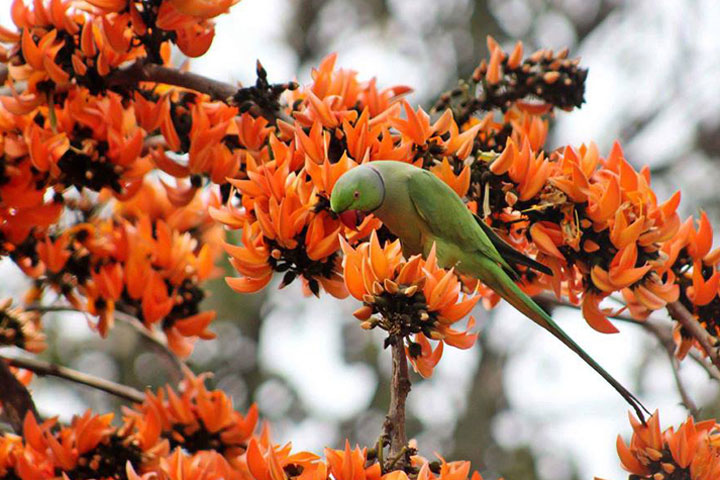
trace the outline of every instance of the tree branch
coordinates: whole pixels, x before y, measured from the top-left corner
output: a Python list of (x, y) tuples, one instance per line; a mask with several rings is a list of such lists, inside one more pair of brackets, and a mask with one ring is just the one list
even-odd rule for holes
[[(110, 89), (125, 86), (134, 87), (140, 82), (160, 83), (184, 88), (208, 95), (211, 99), (222, 101), (229, 104), (236, 104), (235, 97), (246, 90), (252, 90), (252, 86), (248, 89), (206, 77), (195, 73), (182, 71), (178, 69), (138, 60), (128, 66), (117, 70), (105, 77), (105, 86)], [(255, 116), (262, 116), (272, 122), (277, 119), (281, 119), (287, 122), (292, 122), (291, 118), (278, 109), (275, 111), (253, 103), (248, 112)], [(8, 70), (6, 65), (0, 63), (0, 85), (8, 79)], [(270, 86), (280, 92), (285, 88), (291, 88), (292, 82), (287, 84)], [(11, 90), (0, 87), (0, 95), (11, 95)]]
[(692, 360), (696, 362), (708, 375), (710, 378), (720, 382), (720, 370), (714, 366), (714, 364), (706, 362), (706, 359), (699, 353), (691, 350), (688, 354)]
[[(581, 306), (572, 303), (566, 300), (557, 298), (554, 294), (546, 293), (541, 293), (532, 297), (541, 303), (544, 303), (580, 310)], [(627, 314), (621, 313), (616, 314), (611, 314), (606, 316), (609, 318), (639, 325), (643, 325), (650, 319), (642, 320), (638, 320)]]
[[(243, 112), (242, 99), (250, 92), (254, 92), (254, 87), (245, 88), (209, 78), (198, 74), (138, 60), (128, 67), (116, 71), (109, 75), (106, 83), (109, 88), (125, 85), (133, 86), (140, 82), (151, 82), (178, 86), (206, 94), (212, 99), (222, 101), (229, 104), (239, 104)], [(264, 104), (261, 100), (255, 101), (251, 100), (249, 111), (253, 116), (262, 116), (272, 122), (278, 119), (291, 123), (292, 119), (282, 112), (278, 104), (272, 107)], [(294, 88), (295, 83), (291, 83), (274, 85), (266, 84), (268, 89), (272, 90), (278, 96), (285, 89)], [(258, 62), (258, 72), (263, 74), (263, 80), (265, 73)]]
[(140, 61), (137, 61), (130, 66), (111, 73), (107, 78), (107, 87), (126, 85), (133, 86), (139, 82), (145, 82), (162, 83), (186, 88), (209, 95), (212, 99), (228, 102), (241, 88), (227, 83), (212, 79), (190, 72), (184, 72), (177, 69)]
[(667, 309), (671, 317), (679, 323), (680, 323), (684, 331), (698, 341), (702, 349), (716, 367), (720, 369), (720, 353), (718, 349), (716, 339), (709, 334), (687, 309), (687, 308), (678, 301), (667, 304)]
[(698, 409), (697, 405), (690, 396), (685, 386), (679, 371), (679, 364), (673, 352), (668, 352), (668, 356), (675, 383), (683, 405), (693, 417), (697, 417), (698, 413)]
[[(641, 321), (633, 318), (629, 315), (621, 314), (608, 316), (611, 318), (637, 324), (650, 333), (658, 340), (668, 357), (677, 389), (683, 404), (691, 414), (696, 415), (698, 409), (695, 403), (690, 396), (679, 373), (679, 364), (675, 356), (675, 344), (670, 326), (663, 325), (658, 321), (652, 319), (648, 319)], [(554, 295), (541, 294), (535, 297), (544, 302), (551, 303), (557, 305), (579, 309), (580, 307), (569, 302), (557, 299)], [(713, 378), (720, 380), (720, 376), (717, 371), (695, 356), (691, 357), (702, 366), (708, 373)], [(672, 307), (668, 304), (668, 311)]]
[(172, 367), (174, 383), (182, 379), (188, 369), (187, 365), (170, 349), (165, 338), (157, 334), (157, 332), (149, 329), (138, 319), (134, 316), (117, 309), (114, 313), (116, 319), (120, 320), (134, 328), (137, 332), (145, 338), (163, 354), (168, 358)]
[(0, 401), (3, 413), (7, 418), (13, 429), (16, 433), (21, 434), (23, 429), (23, 422), (27, 413), (32, 412), (38, 419), (39, 416), (31, 396), (27, 389), (15, 376), (9, 368), (11, 364), (2, 360), (0, 356)]
[(406, 400), (411, 388), (403, 338), (397, 334), (392, 341), (392, 366), (391, 395), (389, 409), (384, 424), (384, 437), (390, 441), (390, 448), (386, 464), (382, 466), (385, 472), (392, 470), (400, 470), (410, 463), (407, 447), (407, 438), (405, 426), (406, 419), (405, 410)]
[(140, 391), (129, 386), (123, 385), (101, 378), (65, 367), (47, 362), (32, 358), (0, 356), (0, 360), (4, 360), (5, 362), (0, 361), (3, 365), (7, 364), (32, 371), (41, 376), (45, 375), (58, 377), (94, 388), (130, 401), (139, 403), (144, 400), (144, 394)]
[(671, 329), (666, 328), (654, 322), (646, 322), (641, 326), (646, 330), (655, 336), (664, 349), (669, 361), (676, 387), (681, 398), (682, 403), (685, 407), (693, 416), (697, 416), (698, 410), (697, 405), (690, 396), (679, 373), (679, 363), (675, 355), (675, 344)]
[[(126, 324), (132, 328), (155, 347), (168, 358), (173, 370), (172, 374), (175, 382), (179, 381), (185, 374), (188, 367), (175, 353), (170, 350), (165, 339), (160, 336), (156, 332), (149, 329), (139, 320), (134, 316), (117, 308), (114, 313), (115, 319), (120, 321)], [(86, 314), (88, 313), (70, 306), (58, 305), (48, 305), (32, 304), (24, 307), (27, 311), (50, 312), (69, 312)]]

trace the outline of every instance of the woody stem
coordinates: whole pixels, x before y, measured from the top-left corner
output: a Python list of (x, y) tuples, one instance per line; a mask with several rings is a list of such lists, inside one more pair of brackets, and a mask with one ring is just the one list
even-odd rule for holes
[(667, 304), (667, 309), (671, 317), (676, 321), (681, 324), (686, 333), (697, 340), (701, 348), (710, 359), (715, 366), (720, 369), (720, 351), (714, 337), (708, 333), (705, 329), (683, 304), (678, 301)]
[[(175, 353), (170, 350), (166, 340), (155, 332), (145, 327), (139, 319), (131, 314), (126, 312), (123, 304), (116, 304), (116, 310), (114, 314), (115, 319), (125, 323), (131, 327), (139, 334), (166, 356), (172, 368), (171, 375), (174, 382), (179, 381), (184, 375), (188, 367), (185, 364)], [(71, 306), (59, 305), (46, 305), (32, 304), (25, 306), (25, 310), (44, 313), (51, 312), (65, 312), (86, 313)]]
[(403, 338), (397, 334), (393, 339), (392, 346), (392, 373), (389, 410), (384, 425), (384, 436), (390, 441), (390, 446), (387, 464), (382, 466), (385, 471), (402, 469), (407, 463), (406, 453), (407, 449), (407, 438), (405, 426), (406, 419), (405, 412), (406, 400), (411, 388)]
[(219, 81), (190, 72), (185, 72), (177, 69), (140, 61), (136, 61), (128, 67), (113, 72), (107, 79), (108, 86), (133, 85), (143, 81), (179, 86), (207, 94), (214, 100), (226, 101), (235, 95), (240, 88), (224, 82)]
[[(106, 392), (129, 401), (139, 403), (144, 400), (144, 394), (137, 389), (62, 366), (33, 358), (0, 356), (0, 391), (4, 391), (8, 381), (3, 374), (3, 368), (7, 369), (8, 365), (29, 370), (41, 376), (47, 375), (61, 378)], [(29, 405), (24, 403), (23, 416), (30, 407), (34, 408), (28, 394)], [(20, 425), (22, 425), (22, 418), (20, 419)], [(20, 384), (23, 389), (27, 390)], [(23, 401), (22, 397), (18, 397)]]
[(38, 414), (30, 393), (27, 389), (15, 376), (11, 371), (8, 364), (0, 357), (0, 405), (5, 416), (15, 432), (19, 434), (23, 431), (23, 423), (25, 416), (28, 412), (32, 412), (38, 419)]

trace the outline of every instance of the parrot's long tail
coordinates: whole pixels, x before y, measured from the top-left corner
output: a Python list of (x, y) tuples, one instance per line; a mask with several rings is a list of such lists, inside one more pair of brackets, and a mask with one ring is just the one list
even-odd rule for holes
[(640, 420), (644, 423), (643, 411), (650, 413), (635, 396), (605, 370), (554, 322), (552, 318), (514, 283), (500, 267), (489, 259), (481, 259), (482, 267), (476, 270), (476, 277), (496, 292), (513, 306), (536, 323), (546, 329), (580, 357), (609, 383), (634, 409)]

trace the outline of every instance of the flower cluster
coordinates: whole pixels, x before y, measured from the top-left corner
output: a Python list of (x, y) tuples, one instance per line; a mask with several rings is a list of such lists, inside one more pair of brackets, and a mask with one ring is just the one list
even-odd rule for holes
[[(49, 286), (73, 306), (99, 318), (96, 325), (103, 336), (111, 326), (115, 309), (136, 315), (148, 328), (160, 324), (172, 349), (182, 355), (189, 355), (194, 337), (211, 338), (206, 328), (215, 314), (199, 311), (198, 304), (205, 295), (200, 285), (213, 272), (221, 231), (207, 214), (207, 206), (220, 204), (218, 195), (197, 193), (204, 176), (220, 184), (238, 171), (240, 153), (231, 153), (220, 141), (234, 142), (236, 108), (205, 96), (144, 82), (148, 68), (166, 68), (172, 43), (190, 57), (205, 53), (214, 35), (212, 18), (226, 11), (236, 0), (213, 2), (106, 0), (79, 2), (62, 0), (34, 1), (12, 0), (11, 15), (17, 31), (0, 28), (1, 76), (9, 82), (0, 96), (0, 255), (10, 257), (36, 284), (26, 299), (35, 303)], [(145, 175), (155, 168), (177, 178), (176, 186), (162, 181), (163, 193)], [(13, 322), (2, 331), (15, 335), (14, 345), (37, 351), (40, 342), (9, 331), (18, 326)], [(27, 334), (30, 323), (25, 322), (21, 330)], [(172, 151), (180, 162), (169, 159)]]
[[(442, 356), (443, 343), (463, 349), (471, 348), (478, 336), (467, 332), (475, 323), (471, 316), (466, 331), (453, 330), (452, 325), (467, 315), (479, 300), (480, 296), (461, 296), (461, 281), (452, 269), (446, 270), (438, 267), (434, 248), (425, 261), (419, 254), (406, 260), (402, 257), (400, 241), (388, 242), (382, 247), (374, 231), (369, 242), (362, 243), (355, 249), (343, 240), (344, 265), (343, 274), (349, 293), (357, 299), (363, 301), (363, 306), (353, 314), (363, 322), (363, 328), (370, 329), (380, 327), (389, 333), (388, 341), (407, 341), (406, 354), (416, 371), (425, 377), (429, 377)], [(442, 340), (433, 351), (429, 340)]]
[(92, 203), (86, 198), (81, 198), (74, 204), (79, 220), (67, 228), (56, 233), (51, 229), (44, 238), (29, 237), (11, 257), (35, 283), (25, 300), (37, 303), (49, 287), (64, 298), (74, 307), (97, 317), (98, 321), (93, 325), (104, 337), (113, 325), (116, 310), (136, 316), (149, 330), (158, 324), (167, 337), (169, 347), (181, 356), (189, 356), (195, 338), (214, 338), (206, 328), (216, 315), (212, 311), (200, 312), (199, 305), (205, 294), (200, 284), (214, 273), (214, 263), (220, 251), (221, 230), (206, 214), (208, 205), (219, 204), (219, 198), (212, 196), (197, 196), (188, 206), (180, 208), (172, 206), (163, 193), (148, 183), (143, 183), (134, 197), (126, 202), (112, 202), (115, 212), (109, 216), (102, 215), (102, 204)]
[[(618, 331), (606, 317), (610, 312), (600, 307), (600, 302), (614, 292), (622, 292), (634, 317), (641, 319), (679, 298), (678, 272), (671, 268), (674, 261), (668, 253), (668, 241), (676, 242), (680, 221), (676, 212), (680, 199), (679, 192), (661, 204), (651, 188), (649, 169), (636, 170), (627, 160), (618, 144), (603, 159), (594, 144), (563, 148), (550, 152), (544, 150), (548, 119), (554, 107), (564, 108), (580, 104), (585, 71), (577, 70), (577, 62), (568, 60), (566, 51), (556, 54), (541, 50), (522, 63), (522, 48), (520, 43), (508, 56), (490, 39), (491, 62), (480, 66), (475, 75), (483, 84), (482, 100), (505, 98), (498, 106), (505, 112), (499, 122), (492, 114), (468, 119), (463, 129), (480, 127), (468, 161), (449, 157), (450, 169), (456, 173), (470, 166), (469, 205), (518, 250), (535, 256), (553, 271), (553, 276), (525, 272), (525, 287), (533, 293), (546, 289), (568, 297), (572, 303), (581, 303), (584, 317), (594, 329), (608, 333)], [(542, 103), (524, 101), (529, 88)], [(451, 94), (448, 98), (463, 97)], [(466, 104), (452, 106), (466, 108)]]
[[(682, 223), (675, 236), (663, 245), (661, 252), (667, 256), (668, 276), (672, 276), (679, 287), (679, 301), (707, 331), (710, 335), (716, 338), (720, 336), (720, 273), (718, 269), (720, 265), (720, 249), (712, 250), (713, 232), (706, 213), (702, 212), (699, 221), (690, 216)], [(679, 358), (683, 358), (692, 346), (696, 345), (696, 340), (678, 323), (675, 330), (675, 338), (678, 348), (676, 353)]]
[[(266, 431), (256, 437), (257, 409), (253, 406), (245, 417), (232, 409), (231, 401), (222, 391), (206, 389), (201, 378), (191, 376), (184, 380), (179, 393), (168, 387), (155, 394), (148, 392), (143, 403), (127, 410), (122, 425), (118, 427), (112, 424), (113, 414), (96, 415), (89, 411), (75, 417), (69, 425), (61, 426), (54, 418), (40, 423), (31, 412), (26, 416), (23, 426), (22, 436), (8, 434), (0, 436), (0, 474), (1, 478), (48, 479), (62, 475), (66, 478), (81, 479), (139, 478), (138, 471), (146, 478), (154, 474), (157, 478), (176, 479), (218, 478), (211, 475), (225, 472), (224, 478), (249, 478), (242, 475), (242, 469), (246, 469), (245, 456), (248, 441), (259, 442), (266, 448), (270, 447)], [(209, 477), (203, 477), (203, 470), (208, 470)]]
[(226, 245), (232, 264), (242, 276), (227, 280), (231, 287), (240, 292), (258, 291), (269, 283), (274, 272), (284, 273), (283, 286), (300, 277), (308, 291), (318, 294), (320, 287), (339, 298), (347, 296), (340, 273), (339, 235), (353, 245), (381, 225), (371, 217), (365, 218), (356, 231), (346, 228), (329, 209), (329, 197), (336, 180), (344, 173), (361, 162), (392, 159), (422, 164), (428, 161), (448, 183), (459, 191), (467, 190), (469, 170), (457, 175), (447, 170), (450, 165), (432, 163), (433, 155), (445, 152), (463, 158), (470, 149), (477, 128), (461, 134), (449, 111), (433, 124), (422, 109), (415, 111), (400, 97), (409, 90), (405, 87), (394, 87), (379, 91), (374, 81), (360, 82), (355, 72), (334, 68), (336, 58), (331, 54), (313, 73), (313, 84), (288, 93), (292, 123), (279, 119), (274, 127), (244, 114), (239, 123), (238, 144), (244, 155), (241, 178), (230, 179), (234, 194), (222, 209), (212, 211), (213, 217), (230, 228), (242, 228), (242, 246)]
[(508, 139), (504, 152), (482, 167), (488, 172), (485, 190), (505, 189), (505, 195), (489, 194), (478, 199), (479, 204), (490, 204), (492, 223), (503, 231), (522, 248), (530, 243), (539, 251), (539, 258), (553, 270), (553, 277), (534, 279), (537, 283), (577, 302), (581, 295), (584, 317), (593, 328), (608, 333), (617, 331), (599, 307), (600, 301), (612, 292), (621, 291), (638, 306), (630, 311), (639, 318), (644, 318), (650, 310), (656, 310), (677, 299), (678, 288), (666, 271), (666, 257), (661, 252), (661, 245), (675, 234), (679, 225), (679, 218), (676, 211), (679, 201), (679, 193), (660, 205), (649, 186), (649, 172), (638, 172), (627, 162), (617, 144), (606, 158), (601, 158), (594, 144), (576, 150), (568, 147), (547, 157), (542, 151), (535, 153), (527, 139), (520, 148), (513, 139)]
[(31, 352), (38, 353), (46, 349), (45, 336), (42, 332), (40, 313), (25, 310), (18, 306), (12, 308), (12, 299), (8, 299), (0, 300), (0, 346), (14, 346)]
[(149, 2), (132, 0), (90, 0), (84, 3), (60, 0), (34, 1), (30, 7), (22, 0), (12, 0), (12, 19), (19, 32), (3, 29), (0, 33), (0, 40), (11, 45), (0, 52), (2, 61), (8, 64), (11, 79), (28, 81), (28, 88), (26, 98), (15, 98), (26, 109), (33, 99), (38, 102), (48, 95), (71, 84), (83, 86), (95, 93), (106, 89), (105, 78), (130, 61), (139, 60), (160, 64), (167, 63), (172, 42), (187, 56), (196, 57), (206, 52), (214, 36), (214, 26), (210, 19), (226, 11), (236, 0), (228, 0), (221, 2), (192, 2), (177, 0), (166, 0)]
[(159, 389), (157, 393), (147, 392), (143, 403), (125, 411), (125, 424), (134, 428), (142, 451), (166, 453), (179, 447), (186, 452), (214, 451), (224, 456), (229, 463), (236, 466), (248, 447), (248, 442), (256, 428), (258, 420), (258, 410), (254, 404), (244, 416), (233, 409), (232, 400), (220, 390), (208, 390), (204, 384), (204, 377), (189, 376), (184, 380), (178, 394), (170, 386)]
[[(558, 52), (542, 49), (523, 59), (523, 44), (519, 41), (510, 53), (506, 53), (492, 37), (487, 36), (487, 47), (491, 55), (489, 61), (483, 60), (475, 70), (469, 82), (461, 81), (458, 87), (442, 95), (434, 107), (436, 111), (451, 107), (460, 124), (467, 122), (475, 112), (499, 109), (504, 112), (515, 106), (529, 108), (537, 113), (547, 112), (554, 107), (569, 110), (581, 106), (584, 101), (584, 84), (589, 70), (579, 67), (579, 59), (568, 59), (568, 48)], [(541, 100), (541, 104), (529, 104), (525, 102), (528, 97)]]
[(655, 480), (710, 480), (720, 477), (720, 426), (712, 419), (696, 423), (691, 416), (676, 431), (672, 426), (661, 432), (659, 416), (657, 412), (643, 424), (630, 416), (633, 433), (629, 446), (619, 435), (617, 439), (617, 449), (623, 468), (631, 473), (630, 480), (650, 479)]
[(144, 401), (125, 411), (123, 422), (119, 427), (112, 424), (113, 414), (96, 415), (89, 411), (73, 418), (69, 425), (60, 425), (55, 418), (39, 422), (31, 412), (26, 416), (21, 435), (0, 434), (0, 477), (39, 480), (59, 477), (77, 479), (136, 479), (189, 480), (220, 478), (243, 480), (326, 480), (329, 475), (338, 480), (408, 480), (409, 476), (423, 480), (483, 480), (477, 472), (470, 475), (470, 462), (429, 461), (413, 454), (410, 464), (401, 469), (392, 469), (382, 465), (374, 449), (362, 448), (351, 449), (347, 441), (344, 450), (325, 449), (325, 458), (309, 452), (292, 452), (290, 444), (282, 445), (273, 443), (267, 425), (258, 430), (257, 408), (253, 405), (245, 416), (233, 409), (231, 400), (220, 390), (207, 390), (201, 377), (190, 376), (184, 379), (178, 393), (171, 387), (162, 388), (155, 394), (147, 391)]

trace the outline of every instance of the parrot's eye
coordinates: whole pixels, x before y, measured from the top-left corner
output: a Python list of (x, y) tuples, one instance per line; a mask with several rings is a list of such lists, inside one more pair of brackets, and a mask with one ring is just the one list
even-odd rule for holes
[(356, 190), (355, 192), (354, 190), (353, 196), (355, 199), (359, 198), (360, 194), (360, 192)]

